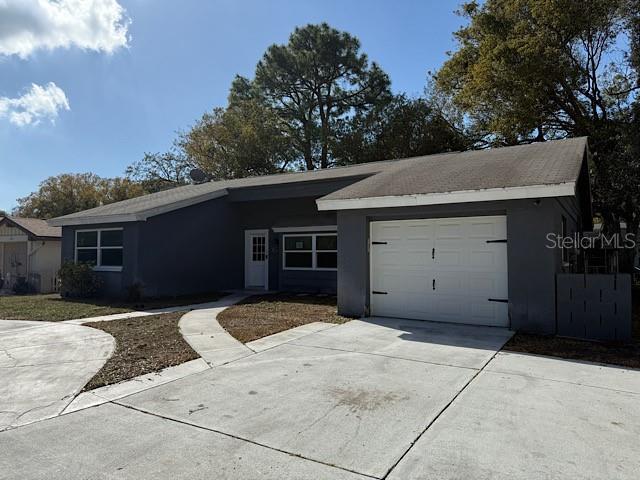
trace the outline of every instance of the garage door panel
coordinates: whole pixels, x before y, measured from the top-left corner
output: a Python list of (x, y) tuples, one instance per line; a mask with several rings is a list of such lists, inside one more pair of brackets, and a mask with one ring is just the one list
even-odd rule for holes
[(495, 217), (489, 217), (492, 219), (483, 221), (475, 220), (469, 222), (468, 238), (473, 239), (499, 239), (506, 238), (506, 223), (498, 223), (495, 221)]
[(470, 270), (476, 271), (480, 270), (493, 271), (498, 267), (497, 257), (496, 252), (490, 251), (472, 250), (469, 254), (469, 259), (468, 266)]
[(406, 253), (406, 266), (419, 266), (425, 268), (431, 268), (432, 266), (431, 250), (418, 249), (414, 250), (408, 249)]
[(384, 292), (395, 292), (400, 293), (406, 291), (408, 282), (405, 273), (400, 271), (396, 273), (388, 272), (378, 276), (374, 279), (373, 283), (375, 291)]
[(481, 275), (475, 274), (470, 274), (468, 278), (469, 286), (469, 294), (477, 296), (481, 296), (485, 298), (506, 298), (506, 283), (502, 277), (498, 274), (490, 275), (483, 274)]
[(436, 240), (451, 240), (460, 239), (464, 237), (464, 225), (462, 220), (457, 219), (453, 220), (436, 220)]
[(467, 317), (468, 310), (468, 306), (466, 302), (461, 302), (458, 296), (438, 295), (434, 297), (433, 320), (438, 321), (449, 321), (454, 322), (461, 318)]
[[(466, 276), (462, 273), (449, 273), (451, 272), (443, 273), (439, 272), (434, 278), (435, 282), (435, 294), (438, 295), (449, 294), (453, 292), (460, 295), (466, 293), (468, 284)], [(432, 282), (432, 291), (434, 285)]]
[(421, 274), (415, 273), (417, 274), (409, 274), (407, 277), (408, 281), (404, 291), (411, 294), (417, 293), (423, 296), (428, 295), (432, 289), (432, 275), (427, 275)]
[(434, 219), (371, 222), (371, 241), (387, 243), (371, 245), (371, 289), (387, 295), (371, 295), (371, 313), (375, 315), (489, 325), (508, 326), (508, 307), (506, 303), (492, 302), (488, 299), (507, 299), (507, 244), (486, 241), (506, 239), (506, 217), (502, 216)]
[(374, 260), (376, 264), (384, 268), (390, 268), (392, 269), (406, 264), (406, 262), (403, 253), (399, 251), (393, 251), (389, 250), (379, 251), (376, 247), (376, 252), (374, 256)]
[(434, 268), (459, 267), (465, 264), (464, 253), (461, 249), (453, 250), (445, 250), (439, 249), (436, 253), (437, 257), (434, 262)]

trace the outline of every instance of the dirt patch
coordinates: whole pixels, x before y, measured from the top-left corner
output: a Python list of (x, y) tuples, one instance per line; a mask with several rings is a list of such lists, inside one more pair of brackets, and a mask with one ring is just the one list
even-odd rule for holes
[(114, 354), (84, 388), (85, 391), (120, 382), (141, 375), (154, 372), (192, 360), (199, 358), (198, 354), (190, 347), (179, 332), (178, 323), (184, 312), (173, 313), (128, 319), (86, 323), (84, 325), (107, 332), (115, 338), (116, 346)]
[(336, 297), (332, 296), (303, 295), (278, 293), (274, 294), (253, 296), (236, 305), (230, 307), (217, 316), (217, 320), (230, 334), (241, 342), (245, 343), (298, 326), (314, 322), (343, 323), (351, 319), (337, 315)]
[(616, 365), (631, 368), (640, 368), (640, 343), (636, 342), (629, 345), (608, 344), (557, 337), (517, 333), (505, 346), (502, 350), (541, 355)]

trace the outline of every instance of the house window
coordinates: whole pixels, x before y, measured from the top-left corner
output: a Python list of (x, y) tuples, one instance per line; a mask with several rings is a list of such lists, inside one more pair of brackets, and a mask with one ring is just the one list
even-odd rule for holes
[(334, 233), (324, 234), (292, 234), (283, 236), (283, 268), (286, 270), (336, 270), (337, 266), (337, 235)]
[(99, 230), (82, 230), (76, 231), (76, 241), (75, 258), (76, 262), (88, 263), (94, 266), (96, 270), (111, 270), (118, 271), (122, 269), (123, 261), (123, 229), (101, 229)]

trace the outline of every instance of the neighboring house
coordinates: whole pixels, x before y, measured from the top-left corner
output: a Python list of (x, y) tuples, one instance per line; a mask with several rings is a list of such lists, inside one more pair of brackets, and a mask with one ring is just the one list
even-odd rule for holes
[(22, 279), (28, 282), (37, 293), (49, 293), (56, 290), (56, 280), (61, 261), (61, 228), (49, 226), (45, 220), (15, 217), (0, 217), (0, 275), (3, 291), (11, 290), (16, 283)]
[(214, 182), (185, 186), (53, 219), (50, 224), (63, 227), (63, 258), (94, 262), (111, 295), (121, 295), (134, 283), (142, 286), (146, 295), (174, 295), (200, 291), (238, 288), (337, 293), (339, 314), (358, 317), (372, 315), (502, 326), (542, 333), (555, 332), (555, 274), (563, 268), (563, 251), (548, 248), (547, 233), (569, 233), (592, 227), (586, 137), (487, 150), (442, 154), (314, 171)]

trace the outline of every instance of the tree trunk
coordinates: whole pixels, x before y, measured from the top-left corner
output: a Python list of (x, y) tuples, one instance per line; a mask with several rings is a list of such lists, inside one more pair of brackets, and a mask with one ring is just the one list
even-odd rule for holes
[(310, 171), (315, 169), (312, 148), (312, 134), (309, 128), (309, 122), (303, 122), (304, 136), (304, 158), (306, 169)]

